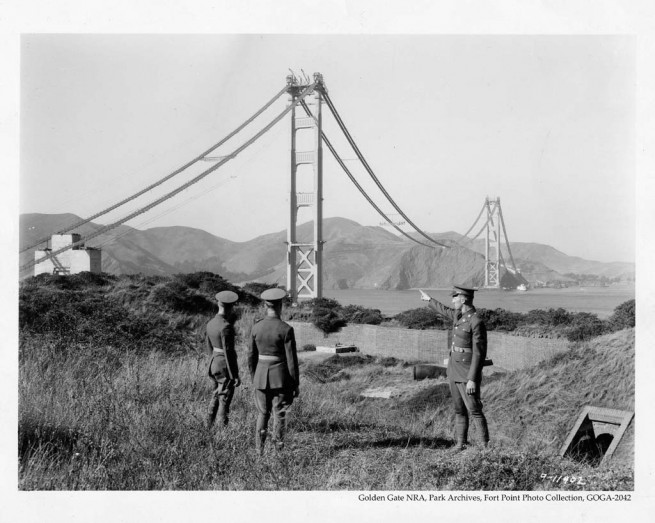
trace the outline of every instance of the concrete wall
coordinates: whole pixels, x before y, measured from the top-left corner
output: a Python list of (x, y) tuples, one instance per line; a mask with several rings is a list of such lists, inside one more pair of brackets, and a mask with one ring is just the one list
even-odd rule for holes
[(74, 274), (86, 271), (98, 273), (101, 272), (101, 251), (97, 249), (79, 250), (71, 251), (70, 269), (70, 273)]
[(68, 246), (80, 240), (82, 235), (75, 233), (71, 234), (56, 234), (51, 236), (50, 246), (53, 251), (55, 251)]
[[(355, 345), (362, 353), (376, 356), (393, 357), (404, 360), (443, 364), (443, 360), (449, 356), (448, 331), (436, 330), (416, 330), (381, 327), (369, 325), (348, 325), (339, 332), (331, 334), (326, 338), (322, 332), (309, 323), (289, 322), (294, 328), (297, 344), (299, 350), (306, 344), (333, 346), (337, 343)], [(494, 360), (494, 365), (509, 370), (515, 370), (532, 366), (543, 360), (548, 359), (560, 352), (567, 350), (568, 344), (566, 340), (521, 337), (493, 332), (488, 332), (488, 357)]]
[[(56, 268), (65, 270), (70, 274), (74, 274), (86, 271), (97, 273), (101, 273), (101, 250), (97, 249), (87, 249), (78, 250), (70, 249), (56, 255), (56, 263), (51, 259), (46, 260), (35, 265), (34, 270), (34, 276), (42, 273), (53, 274)], [(35, 261), (40, 259), (47, 255), (50, 251), (37, 250), (35, 253)]]

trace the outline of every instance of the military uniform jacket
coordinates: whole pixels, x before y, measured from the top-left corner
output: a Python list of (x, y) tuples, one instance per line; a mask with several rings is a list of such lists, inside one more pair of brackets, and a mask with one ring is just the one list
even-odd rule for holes
[[(487, 337), (486, 326), (477, 314), (476, 308), (472, 307), (464, 313), (446, 306), (431, 298), (429, 306), (439, 314), (451, 321), (453, 325), (451, 350), (448, 365), (448, 377), (455, 382), (465, 382), (470, 380), (477, 383), (481, 381), (483, 364), (487, 354)], [(470, 352), (461, 352), (453, 351), (453, 347), (470, 349)]]
[(209, 367), (208, 373), (219, 378), (224, 378), (235, 379), (239, 377), (239, 373), (236, 350), (235, 349), (235, 332), (233, 326), (227, 321), (223, 315), (218, 314), (207, 323), (205, 342), (208, 350), (212, 356)]
[(251, 333), (249, 347), (248, 360), (254, 388), (263, 390), (269, 388), (283, 388), (289, 390), (295, 389), (299, 384), (299, 372), (294, 331), (292, 327), (277, 317), (268, 316), (254, 324)]

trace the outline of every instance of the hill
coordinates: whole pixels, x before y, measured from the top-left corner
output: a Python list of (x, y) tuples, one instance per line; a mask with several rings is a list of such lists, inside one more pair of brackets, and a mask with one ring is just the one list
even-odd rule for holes
[[(363, 226), (351, 220), (335, 217), (325, 219), (323, 224), (324, 246), (324, 288), (359, 288), (404, 289), (418, 287), (442, 287), (456, 283), (474, 286), (484, 285), (484, 245), (478, 241), (461, 245), (454, 243), (462, 237), (452, 231), (431, 236), (450, 245), (449, 249), (424, 247), (379, 227)], [(200, 271), (214, 272), (236, 282), (255, 281), (286, 284), (286, 231), (270, 233), (245, 242), (236, 242), (217, 237), (199, 229), (177, 226), (139, 230), (123, 225), (90, 241), (88, 246), (101, 248), (103, 252), (103, 270), (111, 274), (167, 275)], [(502, 286), (514, 287), (522, 282), (522, 277), (529, 282), (568, 281), (563, 272), (634, 276), (634, 264), (605, 264), (568, 256), (546, 245), (512, 243), (514, 257), (521, 272), (520, 276), (501, 271)], [(74, 215), (23, 214), (20, 218), (20, 246), (29, 246), (39, 239), (62, 230), (80, 219)], [(312, 232), (312, 222), (298, 226), (298, 239), (309, 242)], [(101, 225), (89, 223), (74, 231), (84, 235), (98, 229)], [(20, 255), (21, 265), (33, 259), (34, 248)]]
[[(20, 490), (379, 490), (383, 491), (542, 490), (634, 490), (631, 460), (609, 469), (558, 457), (558, 449), (581, 408), (586, 404), (630, 410), (634, 409), (634, 328), (571, 346), (566, 353), (533, 368), (484, 378), (483, 394), (492, 437), (491, 447), (452, 454), (452, 407), (447, 384), (432, 380), (414, 383), (407, 363), (359, 354), (316, 360), (317, 352), (300, 352), (301, 394), (291, 406), (285, 452), (276, 454), (269, 446), (263, 458), (255, 456), (252, 436), (257, 415), (247, 374), (246, 339), (257, 309), (244, 312), (236, 322), (237, 350), (244, 383), (235, 393), (228, 430), (208, 431), (203, 422), (212, 389), (206, 374), (208, 355), (202, 351), (202, 328), (214, 311), (209, 296), (228, 283), (204, 273), (202, 282), (182, 277), (166, 279), (84, 274), (71, 277), (41, 277), (28, 280), (21, 286), (19, 363), (18, 476)], [(390, 399), (363, 398), (362, 391), (392, 380), (412, 389), (412, 394)], [(543, 481), (541, 471), (584, 478), (585, 484)]]

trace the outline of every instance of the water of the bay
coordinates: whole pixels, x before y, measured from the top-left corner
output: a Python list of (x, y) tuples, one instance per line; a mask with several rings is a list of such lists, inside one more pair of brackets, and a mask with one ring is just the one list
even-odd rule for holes
[[(608, 287), (572, 287), (560, 289), (542, 288), (525, 291), (507, 291), (492, 289), (483, 289), (476, 292), (474, 303), (477, 307), (492, 309), (500, 308), (510, 311), (523, 313), (537, 309), (562, 308), (570, 312), (587, 312), (595, 314), (604, 319), (610, 316), (618, 305), (635, 298), (635, 285), (613, 285)], [(420, 300), (419, 290), (386, 291), (371, 289), (358, 289), (336, 290), (324, 290), (324, 297), (335, 299), (343, 305), (353, 304), (380, 310), (384, 315), (391, 316), (407, 310), (423, 307), (427, 304)], [(449, 305), (451, 301), (450, 289), (423, 289), (431, 296), (445, 304)]]

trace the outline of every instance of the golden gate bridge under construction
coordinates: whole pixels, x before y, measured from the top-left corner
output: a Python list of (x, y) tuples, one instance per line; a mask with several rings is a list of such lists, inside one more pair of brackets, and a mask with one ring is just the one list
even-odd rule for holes
[[(411, 241), (428, 248), (448, 249), (449, 245), (434, 239), (418, 227), (396, 203), (377, 177), (352, 137), (329, 95), (322, 74), (314, 73), (312, 79), (292, 73), (286, 77), (286, 85), (256, 112), (230, 133), (208, 149), (154, 183), (110, 206), (61, 230), (59, 234), (72, 231), (138, 198), (202, 161), (214, 164), (183, 184), (112, 223), (101, 227), (83, 237), (77, 234), (72, 235), (73, 241), (66, 245), (37, 252), (34, 259), (20, 267), (21, 274), (30, 271), (38, 264), (49, 260), (57, 267), (57, 256), (66, 251), (77, 247), (147, 212), (205, 178), (238, 156), (290, 113), (291, 117), (291, 147), (289, 209), (287, 232), (287, 289), (292, 301), (322, 297), (323, 241), (322, 235), (323, 207), (323, 144), (327, 148), (353, 184), (372, 207), (397, 231)], [(499, 198), (491, 200), (487, 197), (474, 223), (457, 243), (463, 246), (484, 234), (485, 248), (485, 288), (499, 288), (501, 267), (514, 274), (518, 274), (507, 236)], [(414, 235), (407, 232), (375, 203), (346, 165), (323, 130), (323, 105), (328, 108), (359, 162), (396, 212), (413, 231)], [(276, 116), (244, 143), (227, 154), (212, 156), (215, 151), (247, 127), (285, 93), (291, 102)], [(299, 210), (303, 208), (310, 209), (313, 220), (313, 234), (310, 241), (300, 242), (296, 234)], [(45, 237), (20, 250), (21, 254), (48, 242), (51, 237)], [(509, 267), (501, 252), (501, 236), (509, 257)], [(474, 236), (468, 236), (481, 222), (480, 228)], [(309, 144), (300, 151), (299, 144)]]

